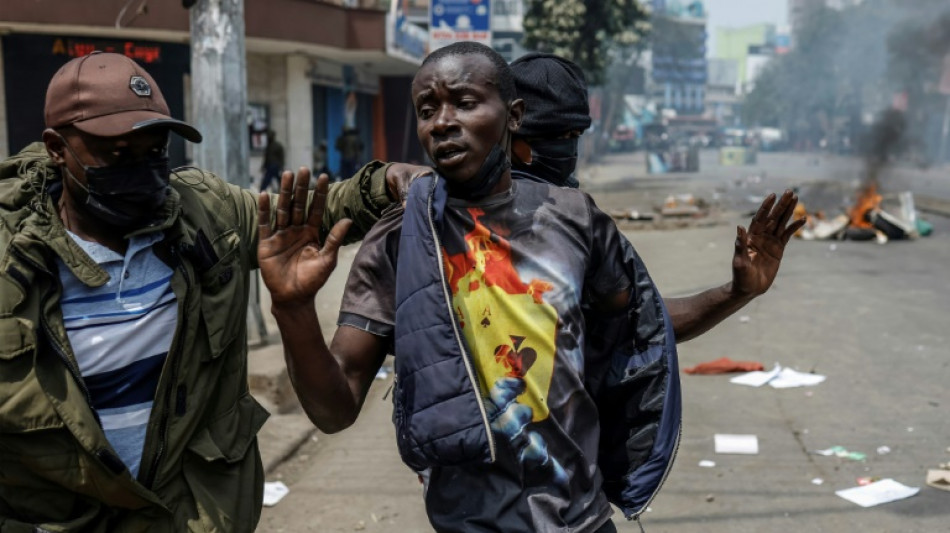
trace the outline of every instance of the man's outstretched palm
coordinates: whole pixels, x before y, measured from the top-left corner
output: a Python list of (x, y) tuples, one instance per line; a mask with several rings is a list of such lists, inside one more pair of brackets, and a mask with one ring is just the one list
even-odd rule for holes
[(311, 304), (318, 290), (323, 287), (336, 265), (339, 247), (352, 222), (348, 219), (340, 220), (329, 233), (325, 243), (321, 244), (320, 231), (327, 196), (328, 180), (327, 175), (321, 175), (317, 182), (309, 213), (307, 211), (308, 185), (310, 181), (310, 170), (302, 168), (297, 173), (295, 182), (292, 172), (286, 171), (282, 174), (280, 194), (277, 200), (276, 214), (272, 225), (269, 194), (262, 193), (259, 198), (259, 228), (258, 261), (262, 277), (274, 304)]
[(751, 222), (748, 230), (741, 226), (737, 226), (737, 235), (733, 265), (733, 287), (738, 293), (753, 296), (761, 295), (767, 291), (776, 277), (786, 245), (790, 239), (804, 224), (805, 220), (796, 220), (786, 227), (797, 203), (797, 198), (792, 191), (786, 191), (777, 202), (774, 194), (770, 194), (763, 202)]

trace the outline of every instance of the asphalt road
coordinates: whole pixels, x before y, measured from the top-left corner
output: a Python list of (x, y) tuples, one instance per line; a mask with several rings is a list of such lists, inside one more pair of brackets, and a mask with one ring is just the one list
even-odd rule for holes
[[(815, 387), (791, 389), (753, 388), (730, 384), (727, 376), (682, 376), (684, 395), (684, 434), (673, 472), (641, 522), (647, 532), (933, 532), (950, 530), (950, 494), (924, 485), (926, 470), (950, 460), (950, 424), (946, 424), (950, 384), (950, 219), (931, 215), (934, 231), (931, 237), (879, 245), (873, 242), (792, 241), (774, 288), (703, 337), (679, 346), (682, 368), (724, 356), (820, 373), (828, 379)], [(799, 185), (803, 197), (829, 210), (845, 204), (860, 172), (859, 163), (836, 162), (847, 169), (822, 174), (810, 160), (794, 156), (766, 157), (765, 178), (758, 167), (718, 168), (705, 155), (703, 175), (648, 177), (634, 171), (630, 158), (614, 157), (588, 177), (588, 188), (604, 209), (654, 205), (673, 192), (696, 192), (720, 207), (706, 223), (668, 231), (638, 230), (636, 224), (623, 224), (664, 296), (685, 295), (727, 281), (736, 223), (746, 223), (745, 210), (766, 191)], [(288, 483), (291, 493), (275, 507), (265, 509), (258, 532), (429, 531), (421, 500), (421, 486), (398, 459), (390, 421), (391, 403), (383, 398), (389, 379), (377, 381), (357, 425), (336, 436), (319, 435), (270, 476)], [(921, 491), (909, 499), (864, 509), (835, 495), (836, 490), (857, 486), (859, 477), (891, 478)], [(758, 455), (715, 455), (712, 437), (718, 433), (757, 435)], [(811, 452), (837, 445), (868, 455), (864, 461), (816, 455)], [(929, 174), (906, 177), (901, 189), (930, 179), (928, 194), (941, 194), (948, 184)], [(318, 302), (324, 324), (331, 324), (336, 289), (329, 289)], [(345, 272), (355, 248), (346, 249), (338, 269)], [(640, 531), (617, 514), (620, 531)], [(702, 459), (716, 462), (712, 469), (697, 466)], [(330, 283), (337, 285), (343, 280), (337, 271)], [(817, 168), (829, 169), (830, 163), (821, 160)], [(877, 454), (883, 445), (891, 452)]]

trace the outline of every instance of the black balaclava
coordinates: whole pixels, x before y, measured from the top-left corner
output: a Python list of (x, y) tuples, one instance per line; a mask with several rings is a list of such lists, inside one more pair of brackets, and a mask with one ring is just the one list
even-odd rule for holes
[(525, 114), (517, 135), (525, 139), (532, 151), (532, 164), (514, 163), (514, 168), (556, 185), (577, 187), (578, 183), (573, 174), (576, 167), (578, 139), (558, 138), (569, 132), (583, 132), (591, 125), (586, 80), (581, 68), (574, 63), (557, 55), (532, 52), (511, 63), (518, 97), (525, 101)]

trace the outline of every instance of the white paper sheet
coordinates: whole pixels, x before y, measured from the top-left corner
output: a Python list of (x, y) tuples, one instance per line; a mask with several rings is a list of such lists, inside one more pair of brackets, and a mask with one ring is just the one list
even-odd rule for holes
[(789, 368), (782, 368), (778, 375), (767, 383), (774, 388), (791, 388), (817, 385), (825, 380), (827, 376), (815, 374), (799, 372)]
[(774, 388), (790, 388), (817, 385), (825, 380), (826, 376), (796, 371), (790, 368), (784, 368), (777, 364), (771, 371), (755, 371), (746, 373), (730, 379), (731, 383), (755, 387), (760, 387), (763, 385), (768, 384)]
[(753, 435), (723, 434), (715, 434), (714, 438), (715, 446), (715, 453), (722, 454), (748, 454), (753, 455), (759, 452), (757, 436)]
[(919, 488), (906, 486), (892, 479), (888, 478), (867, 485), (836, 491), (836, 495), (842, 498), (852, 502), (862, 507), (870, 507), (907, 498), (915, 495), (919, 492)]
[(283, 483), (279, 481), (275, 482), (265, 482), (264, 486), (263, 505), (269, 507), (276, 505), (281, 499), (289, 493), (289, 488)]
[(766, 384), (777, 376), (781, 370), (781, 368), (777, 363), (773, 370), (769, 371), (755, 371), (746, 373), (735, 377), (729, 380), (732, 383), (755, 387), (759, 387)]

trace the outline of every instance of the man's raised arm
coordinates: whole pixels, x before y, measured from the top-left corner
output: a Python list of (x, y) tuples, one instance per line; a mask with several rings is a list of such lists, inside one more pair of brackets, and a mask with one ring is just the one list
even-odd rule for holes
[(264, 282), (271, 294), (272, 310), (281, 333), (289, 374), (298, 397), (312, 422), (324, 432), (331, 433), (343, 430), (355, 421), (370, 385), (385, 356), (385, 347), (380, 338), (355, 328), (343, 327), (335, 334), (331, 349), (326, 345), (316, 312), (314, 299), (336, 266), (339, 248), (351, 223), (347, 218), (336, 223), (321, 244), (320, 228), (327, 197), (327, 179), (324, 175), (318, 180), (313, 201), (307, 206), (309, 171), (301, 168), (295, 179), (289, 172), (283, 174), (272, 228), (269, 195), (263, 194), (259, 197), (259, 228), (258, 261)]
[(769, 289), (778, 272), (785, 248), (789, 240), (804, 224), (805, 220), (797, 220), (788, 225), (798, 200), (791, 190), (786, 190), (777, 203), (775, 194), (770, 194), (761, 204), (748, 229), (738, 225), (732, 264), (733, 280), (723, 285), (685, 298), (665, 298), (664, 302), (672, 321), (677, 343), (684, 342), (704, 333)]

